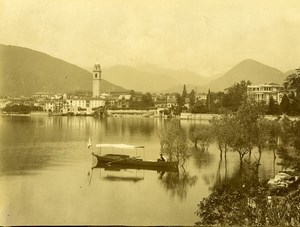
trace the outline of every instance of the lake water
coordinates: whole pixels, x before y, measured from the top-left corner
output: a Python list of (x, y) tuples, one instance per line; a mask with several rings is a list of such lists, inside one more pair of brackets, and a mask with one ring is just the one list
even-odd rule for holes
[[(90, 117), (42, 117), (0, 116), (0, 225), (40, 225), (44, 224), (53, 225), (95, 224), (100, 225), (192, 225), (198, 220), (195, 214), (199, 201), (210, 194), (213, 186), (227, 175), (233, 175), (239, 168), (239, 158), (237, 153), (228, 153), (227, 163), (219, 160), (219, 152), (214, 143), (209, 147), (209, 151), (202, 154), (193, 155), (187, 162), (184, 169), (180, 168), (179, 174), (142, 170), (126, 170), (114, 171), (97, 168), (91, 169), (97, 161), (90, 155), (92, 151), (97, 152), (96, 148), (87, 149), (87, 142), (90, 136), (93, 143), (123, 143), (137, 145), (145, 145), (145, 159), (158, 159), (160, 151), (159, 132), (167, 124), (168, 120), (148, 118), (117, 118), (97, 119)], [(265, 179), (272, 177), (281, 168), (274, 164), (272, 151), (267, 151), (263, 153), (260, 171), (260, 178)], [(182, 121), (181, 125), (187, 131), (192, 124), (198, 124), (204, 122)], [(136, 155), (134, 151), (128, 154)], [(137, 155), (144, 156), (143, 152)]]

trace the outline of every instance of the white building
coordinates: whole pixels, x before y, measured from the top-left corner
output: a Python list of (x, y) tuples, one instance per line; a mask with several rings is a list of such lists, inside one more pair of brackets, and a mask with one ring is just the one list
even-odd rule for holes
[(95, 110), (95, 109), (100, 107), (104, 107), (106, 102), (106, 99), (102, 98), (88, 98), (84, 99), (78, 98), (70, 98), (66, 100), (65, 101), (65, 102), (62, 109), (62, 112), (65, 113), (71, 112), (75, 114), (83, 114), (81, 113), (92, 114)]
[(199, 101), (205, 103), (207, 99), (207, 93), (197, 93), (195, 96), (195, 101)]
[(280, 103), (284, 94), (286, 94), (285, 88), (283, 86), (273, 83), (269, 83), (271, 84), (250, 85), (247, 86), (247, 93), (250, 94), (254, 95), (256, 101), (261, 102), (259, 101), (264, 101), (267, 103), (269, 103), (270, 98), (273, 97), (273, 100), (278, 103)]

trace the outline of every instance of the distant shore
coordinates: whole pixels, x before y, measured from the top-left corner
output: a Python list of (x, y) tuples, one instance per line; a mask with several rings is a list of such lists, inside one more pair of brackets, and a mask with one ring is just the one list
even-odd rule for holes
[[(141, 114), (137, 114), (132, 111), (134, 110), (129, 110), (122, 112), (118, 111), (117, 113), (111, 112), (109, 113), (107, 117), (118, 118), (167, 118), (169, 117), (165, 115), (161, 116), (153, 114), (149, 115), (146, 111), (140, 111)], [(29, 117), (34, 116), (54, 117), (59, 116), (83, 117), (92, 117), (93, 115), (75, 115), (57, 114), (50, 114), (47, 112), (32, 112), (27, 114), (19, 113), (4, 113), (0, 112), (0, 116), (25, 116)], [(195, 120), (199, 121), (204, 120), (210, 120), (214, 117), (217, 117), (221, 115), (219, 114), (201, 114), (185, 113), (181, 113), (181, 115), (173, 118), (177, 118), (183, 120)], [(283, 115), (266, 115), (265, 117), (270, 120), (274, 120), (279, 119), (283, 117)], [(300, 116), (290, 116), (284, 115), (290, 120), (300, 120)]]

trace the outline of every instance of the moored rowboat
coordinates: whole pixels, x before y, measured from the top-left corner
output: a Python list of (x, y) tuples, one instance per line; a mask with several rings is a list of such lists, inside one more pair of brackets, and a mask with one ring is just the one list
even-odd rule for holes
[[(159, 159), (157, 160), (144, 160), (140, 158), (138, 157), (140, 156), (133, 156), (118, 154), (111, 154), (99, 155), (92, 152), (92, 155), (96, 157), (98, 162), (96, 166), (109, 166), (107, 167), (113, 166), (126, 169), (142, 169), (168, 171), (178, 171), (178, 162), (176, 161), (164, 161)], [(144, 146), (135, 146), (123, 144), (97, 144), (96, 147), (101, 148), (114, 148), (133, 149), (144, 148)]]
[(178, 171), (178, 162), (174, 161), (159, 161), (161, 160), (154, 161), (150, 161), (150, 160), (146, 161), (139, 158), (127, 156), (128, 155), (121, 155), (120, 158), (117, 158), (118, 155), (107, 154), (102, 156), (92, 153), (92, 155), (96, 157), (98, 161), (97, 166), (105, 167), (106, 166), (110, 167), (111, 166), (115, 166), (120, 168), (129, 169), (141, 169), (156, 170), (177, 171)]

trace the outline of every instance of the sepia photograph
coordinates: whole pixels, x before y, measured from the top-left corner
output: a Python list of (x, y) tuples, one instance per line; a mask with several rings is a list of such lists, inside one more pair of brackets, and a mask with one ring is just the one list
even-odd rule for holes
[(0, 0), (0, 226), (7, 226), (187, 226), (300, 226), (300, 15), (300, 0), (222, 0), (26, 0)]

